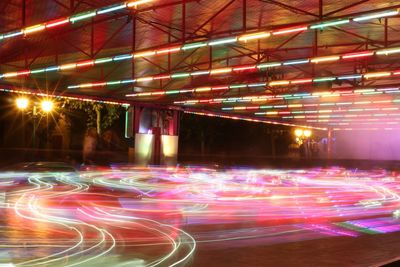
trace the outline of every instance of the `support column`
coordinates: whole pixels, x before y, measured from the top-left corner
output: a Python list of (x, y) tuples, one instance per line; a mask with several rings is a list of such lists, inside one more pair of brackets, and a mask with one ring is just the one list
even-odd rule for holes
[(332, 129), (328, 129), (327, 144), (327, 159), (332, 159), (332, 145), (333, 133)]
[(155, 108), (135, 106), (134, 109), (134, 116), (135, 148), (135, 155), (134, 160), (135, 164), (142, 166), (153, 165), (164, 165), (171, 166), (176, 165), (178, 152), (179, 128), (179, 111), (171, 110), (166, 110)]

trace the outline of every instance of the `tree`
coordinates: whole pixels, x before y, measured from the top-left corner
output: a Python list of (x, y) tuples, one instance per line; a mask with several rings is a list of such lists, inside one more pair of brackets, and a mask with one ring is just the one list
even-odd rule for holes
[(86, 114), (87, 118), (87, 122), (86, 123), (87, 127), (95, 127), (99, 135), (106, 129), (110, 127), (120, 116), (122, 112), (123, 108), (120, 106), (101, 103), (95, 102), (81, 101), (65, 99), (63, 102), (63, 108), (71, 110), (78, 110), (82, 111)]

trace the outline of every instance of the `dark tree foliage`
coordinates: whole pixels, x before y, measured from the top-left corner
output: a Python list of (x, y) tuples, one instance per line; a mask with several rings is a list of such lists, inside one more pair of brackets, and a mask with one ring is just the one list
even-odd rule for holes
[(71, 111), (78, 110), (84, 112), (86, 115), (87, 120), (86, 123), (87, 127), (93, 127), (97, 129), (98, 134), (100, 134), (106, 129), (112, 126), (115, 121), (120, 117), (124, 109), (123, 107), (115, 105), (111, 105), (102, 103), (89, 102), (85, 101), (77, 101), (73, 100), (65, 99), (62, 104), (64, 108)]

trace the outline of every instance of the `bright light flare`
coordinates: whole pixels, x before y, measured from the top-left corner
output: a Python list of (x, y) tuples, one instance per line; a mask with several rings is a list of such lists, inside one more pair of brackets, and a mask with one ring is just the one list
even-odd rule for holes
[(296, 137), (301, 137), (303, 134), (303, 130), (301, 129), (295, 129), (294, 133)]
[(54, 108), (54, 102), (50, 100), (43, 100), (41, 103), (41, 108), (43, 112), (47, 113), (51, 112)]
[(308, 129), (306, 129), (303, 131), (303, 135), (307, 138), (311, 137), (312, 133), (312, 131)]
[(22, 110), (26, 109), (29, 105), (29, 101), (28, 98), (22, 97), (16, 99), (16, 105), (18, 109)]

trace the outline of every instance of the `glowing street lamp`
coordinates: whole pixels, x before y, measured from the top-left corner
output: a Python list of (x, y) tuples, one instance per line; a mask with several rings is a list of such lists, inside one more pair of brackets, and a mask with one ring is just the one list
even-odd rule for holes
[[(32, 105), (32, 110), (28, 110), (26, 114), (30, 114), (33, 120), (32, 144), (33, 148), (36, 148), (36, 133), (38, 125), (37, 118), (38, 120), (38, 116), (43, 116), (44, 114), (48, 115), (49, 113), (53, 111), (55, 105), (53, 101), (47, 99), (43, 99), (40, 103), (34, 102)], [(15, 100), (16, 106), (19, 110), (24, 111), (28, 109), (29, 105), (29, 99), (24, 97), (20, 97)], [(22, 118), (24, 122), (24, 113), (22, 113)], [(42, 112), (38, 112), (39, 107), (39, 105)]]
[(17, 108), (21, 110), (25, 110), (28, 106), (29, 104), (29, 100), (27, 98), (21, 97), (22, 98), (17, 98), (16, 100), (16, 104)]
[(41, 103), (41, 108), (43, 112), (48, 113), (52, 111), (54, 107), (54, 103), (52, 101), (48, 100), (43, 100)]
[(312, 134), (311, 130), (307, 129), (303, 131), (303, 134), (305, 138), (309, 138)]
[(299, 129), (295, 129), (294, 133), (297, 138), (303, 138), (307, 139), (307, 138), (311, 137), (312, 133), (312, 131), (308, 129), (301, 129), (297, 128)]
[(294, 133), (296, 137), (301, 137), (303, 134), (303, 130), (301, 129), (295, 129)]

